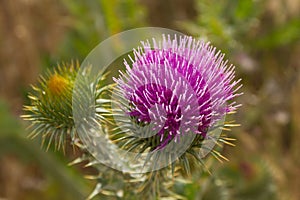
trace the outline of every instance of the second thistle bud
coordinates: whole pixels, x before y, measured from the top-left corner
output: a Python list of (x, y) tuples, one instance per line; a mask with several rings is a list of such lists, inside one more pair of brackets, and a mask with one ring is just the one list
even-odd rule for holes
[(46, 75), (41, 77), (37, 86), (33, 86), (33, 92), (28, 96), (31, 101), (30, 105), (24, 106), (24, 110), (26, 114), (22, 116), (24, 119), (32, 122), (29, 128), (30, 130), (30, 137), (42, 136), (43, 142), (47, 142), (49, 147), (52, 142), (54, 142), (57, 149), (62, 148), (67, 137), (74, 139), (75, 132), (74, 123), (72, 115), (72, 94), (74, 82), (79, 67), (79, 63), (72, 63), (68, 64), (64, 64), (61, 66), (57, 66), (53, 73), (52, 71)]

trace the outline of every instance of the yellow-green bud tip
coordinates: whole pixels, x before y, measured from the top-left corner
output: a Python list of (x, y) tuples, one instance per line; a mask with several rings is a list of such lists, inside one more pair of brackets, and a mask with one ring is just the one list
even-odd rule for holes
[(65, 92), (69, 84), (69, 81), (65, 78), (57, 74), (53, 74), (49, 79), (47, 83), (47, 84), (49, 91), (52, 95), (59, 96)]

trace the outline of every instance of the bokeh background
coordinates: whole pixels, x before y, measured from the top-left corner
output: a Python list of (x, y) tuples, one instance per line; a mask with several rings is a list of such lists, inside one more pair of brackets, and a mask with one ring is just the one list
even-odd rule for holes
[(0, 0), (0, 182), (0, 199), (82, 199), (90, 193), (95, 183), (84, 178), (83, 174), (94, 173), (93, 169), (85, 168), (81, 166), (70, 167), (66, 165), (79, 153), (68, 148), (66, 153), (41, 150), (39, 141), (26, 139), (26, 125), (19, 117), (22, 113), (22, 105), (27, 103), (26, 93), (30, 90), (30, 84), (36, 84), (39, 74), (63, 61), (77, 60), (82, 61), (88, 53), (92, 49), (100, 42), (111, 35), (128, 29), (145, 26), (157, 26), (174, 29), (195, 37), (205, 38), (225, 53), (230, 62), (236, 65), (237, 77), (243, 78), (243, 96), (237, 100), (244, 105), (234, 118), (242, 126), (231, 130), (230, 136), (236, 138), (236, 147), (226, 147), (223, 152), (230, 161), (215, 164), (216, 174), (204, 184), (197, 180), (178, 190), (189, 199), (200, 199), (198, 195), (200, 190), (206, 194), (202, 199), (215, 199), (216, 191), (222, 190), (224, 198), (245, 200), (259, 199), (300, 200), (300, 18), (300, 0), (189, 0), (82, 0)]

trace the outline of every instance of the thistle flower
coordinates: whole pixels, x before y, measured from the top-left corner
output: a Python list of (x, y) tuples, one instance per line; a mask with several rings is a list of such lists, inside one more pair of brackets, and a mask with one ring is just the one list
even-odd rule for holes
[[(239, 84), (240, 80), (234, 81), (234, 65), (228, 65), (222, 53), (208, 43), (196, 40), (191, 37), (186, 36), (172, 39), (163, 35), (162, 41), (153, 40), (152, 44), (148, 41), (142, 43), (142, 47), (133, 50), (134, 58), (129, 56), (131, 62), (123, 61), (126, 68), (126, 73), (121, 72), (120, 77), (113, 79), (117, 84), (119, 98), (122, 99), (123, 110), (126, 115), (133, 119), (127, 127), (134, 127), (138, 126), (142, 127), (152, 124), (151, 134), (146, 137), (142, 135), (132, 135), (126, 145), (132, 150), (129, 144), (141, 144), (136, 149), (141, 152), (148, 148), (152, 151), (163, 149), (174, 140), (178, 145), (188, 132), (194, 134), (195, 136), (189, 149), (202, 146), (202, 141), (206, 139), (210, 130), (216, 126), (218, 121), (225, 117), (226, 114), (234, 112), (239, 106), (232, 99), (241, 94), (236, 91), (242, 86)], [(231, 144), (226, 139), (222, 138), (222, 142)], [(223, 156), (217, 152), (215, 153), (221, 157)], [(130, 130), (134, 131), (135, 127)]]
[(76, 75), (79, 68), (79, 63), (77, 62), (68, 64), (58, 65), (53, 72), (48, 71), (46, 75), (40, 77), (39, 82), (37, 86), (32, 86), (33, 92), (28, 95), (31, 102), (30, 105), (24, 106), (24, 110), (26, 114), (22, 115), (22, 118), (31, 122), (29, 127), (30, 133), (29, 137), (33, 138), (39, 135), (42, 135), (42, 143), (48, 141), (47, 149), (49, 148), (51, 143), (55, 141), (55, 148), (60, 149), (63, 145), (67, 137), (75, 138), (74, 122), (72, 116), (72, 98), (73, 86)]

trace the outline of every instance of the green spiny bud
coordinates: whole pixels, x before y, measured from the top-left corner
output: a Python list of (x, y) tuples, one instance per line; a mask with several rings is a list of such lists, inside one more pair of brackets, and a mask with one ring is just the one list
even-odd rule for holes
[(22, 118), (31, 122), (29, 127), (30, 133), (29, 137), (33, 138), (41, 135), (43, 143), (48, 140), (47, 150), (53, 141), (56, 149), (60, 149), (63, 145), (67, 136), (74, 140), (75, 134), (74, 122), (72, 115), (72, 97), (73, 87), (77, 72), (80, 66), (78, 62), (72, 62), (70, 63), (66, 63), (57, 66), (53, 72), (48, 72), (45, 76), (41, 76), (37, 85), (32, 87), (33, 91), (28, 96), (30, 100), (30, 105), (24, 106), (25, 113)]

